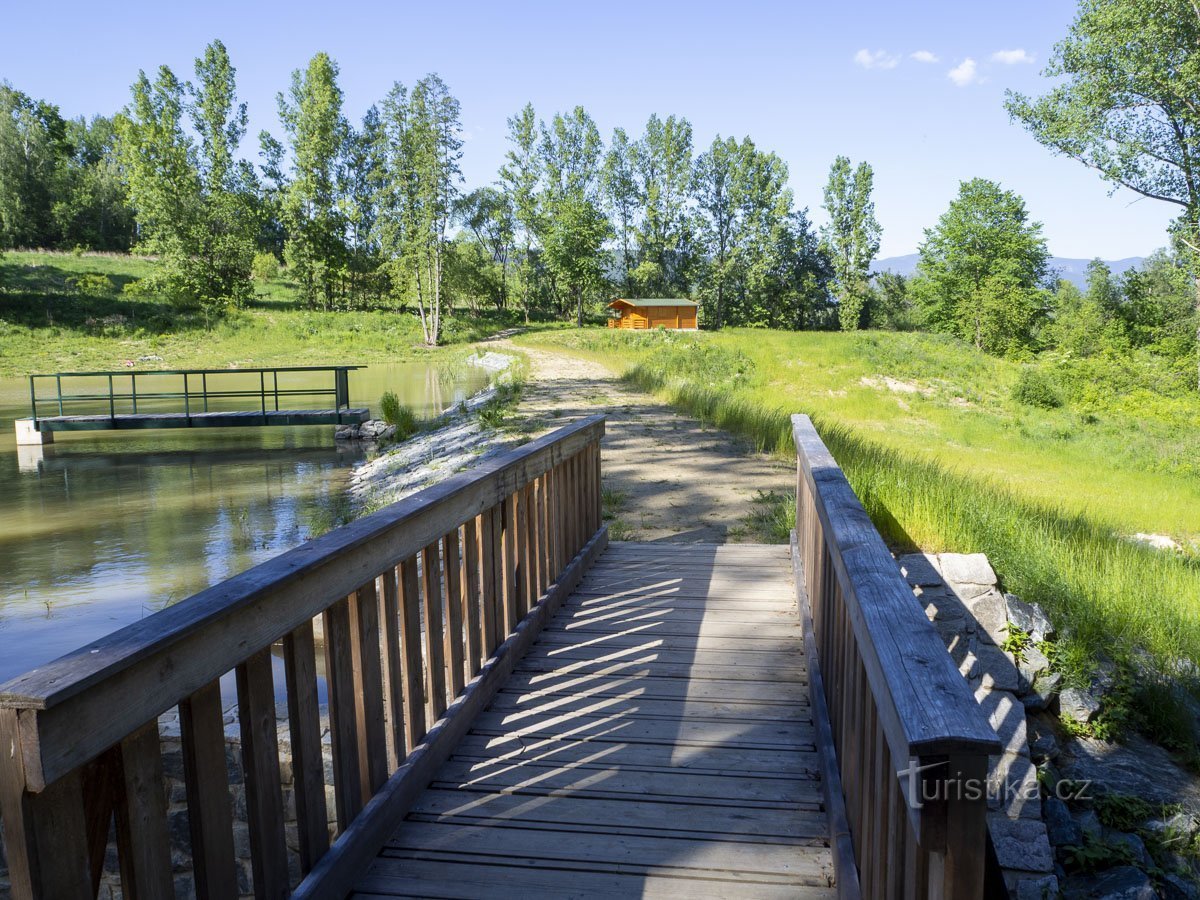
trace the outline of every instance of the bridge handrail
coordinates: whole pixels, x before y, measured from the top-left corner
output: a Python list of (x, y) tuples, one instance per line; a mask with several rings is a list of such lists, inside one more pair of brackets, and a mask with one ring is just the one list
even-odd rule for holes
[[(208, 369), (140, 370), (40, 373), (28, 374), (31, 417), (35, 425), (41, 417), (38, 413), (39, 404), (56, 404), (59, 416), (65, 416), (65, 405), (73, 403), (107, 401), (110, 416), (117, 415), (116, 403), (128, 401), (132, 404), (131, 412), (136, 415), (138, 400), (183, 399), (185, 413), (192, 414), (191, 401), (198, 401), (206, 413), (210, 399), (253, 397), (260, 399), (259, 408), (265, 412), (268, 408), (268, 397), (278, 412), (280, 398), (290, 396), (332, 396), (337, 409), (349, 405), (348, 373), (366, 367), (358, 365), (336, 365)], [(289, 373), (333, 373), (332, 387), (279, 388), (279, 375)], [(234, 376), (259, 375), (259, 389), (223, 390), (208, 390), (209, 376)], [(101, 393), (64, 394), (62, 380), (71, 378), (108, 378), (108, 391)], [(182, 391), (137, 391), (137, 380), (158, 377), (183, 377)], [(55, 388), (54, 396), (38, 395), (37, 387), (40, 381), (53, 381)], [(126, 392), (117, 391), (118, 379), (128, 379), (130, 389)], [(189, 379), (200, 377), (200, 388), (194, 390)], [(267, 385), (267, 376), (271, 377), (271, 385)]]
[[(593, 415), (309, 542), (0, 686), (0, 805), (14, 894), (51, 897), (94, 896), (114, 811), (122, 876), (132, 895), (171, 895), (171, 861), (157, 717), (179, 706), (193, 862), (198, 896), (237, 895), (219, 679), (233, 669), (235, 676), (255, 893), (282, 897), (292, 889), (284, 827), (271, 647), (282, 640), (298, 827), (301, 894), (346, 878), (365, 829), (382, 841), (402, 803), (367, 803), (388, 793), (408, 796), (432, 776), (474, 714), (493, 694), (543, 622), (607, 539), (601, 520), (599, 444), (605, 417)], [(338, 841), (329, 846), (313, 619), (322, 618)]]
[(864, 896), (888, 894), (888, 879), (912, 878), (916, 897), (938, 882), (945, 885), (945, 896), (972, 897), (982, 890), (986, 840), (986, 787), (988, 756), (1001, 750), (998, 738), (843, 473), (807, 416), (794, 415), (792, 421), (797, 457), (797, 512), (795, 549), (803, 565), (803, 584), (819, 668), (814, 683), (823, 683), (845, 798), (845, 811)]

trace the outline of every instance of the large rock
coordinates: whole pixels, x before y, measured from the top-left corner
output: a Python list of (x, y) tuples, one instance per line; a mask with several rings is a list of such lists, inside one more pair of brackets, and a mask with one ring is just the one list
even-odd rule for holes
[(1011, 819), (1004, 815), (993, 813), (988, 816), (989, 831), (1000, 868), (1046, 873), (1053, 871), (1054, 859), (1044, 824), (1039, 820)]
[(942, 577), (948, 582), (956, 584), (967, 584), (995, 586), (997, 582), (996, 576), (985, 554), (961, 554), (945, 553), (938, 556)]
[(1180, 803), (1185, 811), (1194, 815), (1200, 814), (1200, 777), (1177, 764), (1166, 750), (1137, 735), (1131, 735), (1120, 744), (1080, 737), (1064, 745), (1058, 764), (1064, 777), (1077, 781), (1088, 781), (1111, 793), (1135, 796), (1154, 804)]
[(1148, 875), (1133, 866), (1120, 866), (1095, 875), (1070, 877), (1062, 885), (1063, 897), (1067, 900), (1158, 900), (1158, 896)]
[(1051, 796), (1043, 799), (1043, 816), (1047, 829), (1048, 837), (1051, 844), (1056, 847), (1070, 846), (1082, 847), (1084, 842), (1082, 827), (1072, 818), (1070, 811), (1065, 803), (1056, 797)]
[(1040, 606), (1035, 603), (1028, 603), (1011, 594), (1005, 594), (1008, 620), (1014, 625), (1029, 635), (1036, 643), (1053, 638), (1055, 631), (1053, 625)]
[(1100, 711), (1101, 707), (1100, 701), (1091, 692), (1072, 687), (1061, 691), (1059, 697), (1059, 707), (1062, 715), (1080, 724), (1087, 724), (1093, 721)]

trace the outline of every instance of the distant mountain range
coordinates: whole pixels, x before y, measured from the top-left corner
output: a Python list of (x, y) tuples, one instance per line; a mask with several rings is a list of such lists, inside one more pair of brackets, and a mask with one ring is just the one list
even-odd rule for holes
[[(1052, 257), (1049, 264), (1051, 269), (1057, 271), (1062, 278), (1082, 288), (1086, 283), (1086, 268), (1091, 260)], [(906, 276), (912, 275), (915, 271), (919, 255), (915, 253), (906, 255), (876, 260), (872, 267), (874, 271), (887, 271)], [(1144, 257), (1132, 257), (1123, 259), (1106, 261), (1114, 275), (1119, 275), (1130, 269), (1139, 267), (1144, 262)]]

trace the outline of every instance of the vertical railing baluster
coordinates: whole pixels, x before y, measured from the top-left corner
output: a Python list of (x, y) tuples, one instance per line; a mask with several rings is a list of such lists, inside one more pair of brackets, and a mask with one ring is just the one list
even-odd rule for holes
[(445, 656), (448, 672), (448, 690), (450, 698), (457, 698), (464, 688), (463, 591), (459, 533), (457, 529), (442, 537), (442, 553), (444, 564), (444, 579), (446, 622), (444, 637)]
[(463, 534), (465, 582), (464, 587), (464, 608), (467, 645), (466, 650), (468, 670), (467, 675), (470, 679), (479, 671), (483, 661), (481, 648), (486, 644), (481, 617), (483, 605), (482, 598), (482, 586), (480, 534), (481, 516), (468, 520), (464, 525)]
[(424, 623), (424, 643), (428, 690), (427, 695), (428, 727), (432, 728), (447, 707), (446, 689), (446, 678), (443, 636), (444, 628), (444, 612), (442, 606), (442, 585), (438, 541), (423, 549), (421, 561), (423, 577)]

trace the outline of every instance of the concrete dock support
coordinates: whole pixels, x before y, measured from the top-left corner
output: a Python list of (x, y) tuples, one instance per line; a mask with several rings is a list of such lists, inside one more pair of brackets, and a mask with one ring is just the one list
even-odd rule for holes
[(16, 444), (20, 446), (40, 446), (54, 443), (54, 438), (53, 432), (42, 432), (36, 429), (32, 418), (25, 418), (15, 420)]

